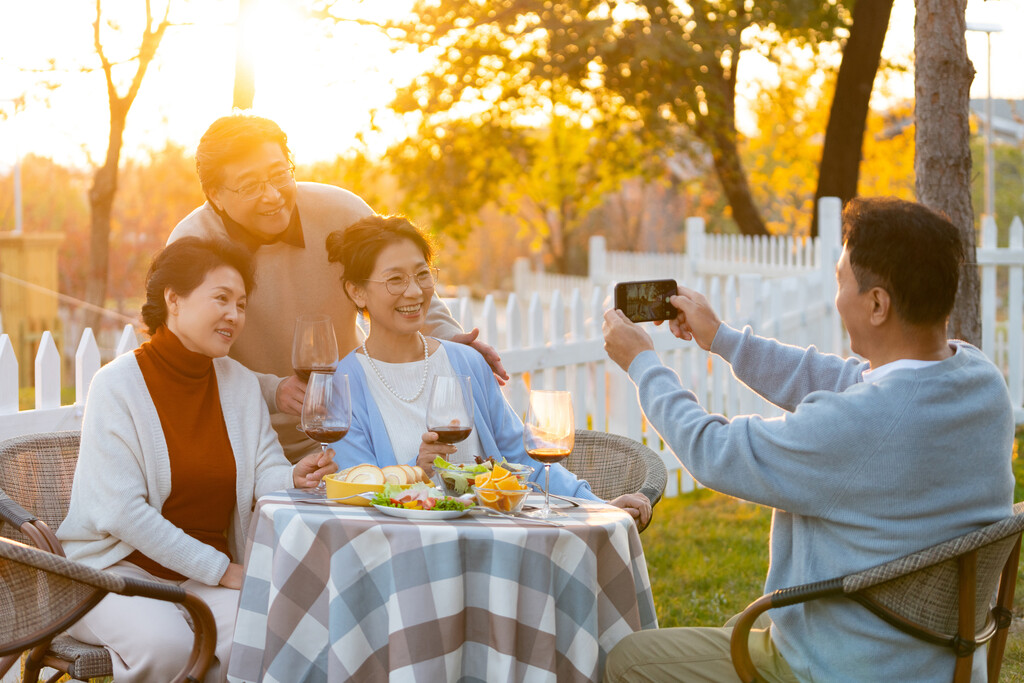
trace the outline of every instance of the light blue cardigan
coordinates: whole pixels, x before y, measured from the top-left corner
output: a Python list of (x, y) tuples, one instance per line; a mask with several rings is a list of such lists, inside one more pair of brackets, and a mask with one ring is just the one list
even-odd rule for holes
[[(487, 363), (479, 353), (467, 345), (439, 340), (444, 347), (455, 373), (471, 376), (474, 402), (474, 428), (479, 436), (484, 453), (537, 468), (530, 479), (543, 485), (543, 465), (528, 456), (522, 443), (523, 423), (505, 399)], [(374, 463), (381, 467), (398, 464), (381, 412), (367, 387), (367, 378), (354, 350), (339, 363), (334, 376), (348, 374), (352, 401), (352, 425), (345, 438), (332, 444), (339, 470), (361, 463)], [(550, 471), (552, 493), (599, 501), (586, 481), (580, 479), (560, 465), (554, 464)], [(402, 464), (415, 464), (417, 453), (411, 453)]]

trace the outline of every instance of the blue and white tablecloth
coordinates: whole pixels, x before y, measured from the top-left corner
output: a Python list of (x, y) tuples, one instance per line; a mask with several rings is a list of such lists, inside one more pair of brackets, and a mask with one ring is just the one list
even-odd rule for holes
[(631, 518), (619, 509), (600, 504), (571, 509), (565, 526), (553, 527), (488, 516), (479, 511), (454, 520), (417, 522), (387, 516), (372, 508), (295, 503), (311, 494), (290, 489), (259, 500), (251, 528), (228, 680), (290, 683), (351, 680), (364, 681), (599, 681), (607, 652), (633, 630), (658, 626), (640, 539)]

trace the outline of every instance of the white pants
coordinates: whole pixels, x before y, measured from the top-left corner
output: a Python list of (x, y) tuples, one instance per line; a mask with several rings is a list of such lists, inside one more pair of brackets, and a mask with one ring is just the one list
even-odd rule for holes
[[(193, 645), (194, 633), (186, 620), (184, 610), (174, 603), (146, 598), (108, 594), (89, 613), (67, 630), (71, 636), (83, 642), (104, 647), (111, 653), (114, 680), (119, 683), (171, 681), (185, 666)], [(220, 586), (209, 586), (190, 579), (182, 582), (167, 581), (154, 577), (135, 565), (122, 561), (108, 569), (124, 576), (179, 585), (199, 596), (211, 608), (217, 629), (216, 654), (204, 680), (208, 683), (225, 682), (240, 591)]]

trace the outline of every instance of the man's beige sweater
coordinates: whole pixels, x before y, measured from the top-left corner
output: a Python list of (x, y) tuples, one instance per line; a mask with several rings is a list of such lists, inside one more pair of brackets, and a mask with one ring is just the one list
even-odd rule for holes
[[(331, 185), (301, 182), (297, 186), (296, 206), (299, 212), (305, 247), (301, 248), (280, 242), (260, 247), (255, 252), (256, 286), (248, 301), (245, 329), (233, 345), (230, 356), (260, 375), (260, 386), (271, 413), (275, 429), (289, 459), (294, 462), (316, 445), (297, 430), (298, 418), (277, 412), (276, 391), (279, 383), (293, 372), (291, 356), (295, 319), (298, 315), (324, 313), (333, 318), (341, 358), (358, 345), (360, 340), (356, 324), (356, 308), (343, 292), (340, 282), (342, 266), (327, 261), (326, 238), (331, 232), (345, 228), (373, 212), (365, 202), (353, 193)], [(185, 236), (231, 239), (221, 219), (208, 202), (192, 212), (175, 227), (168, 239), (168, 243)], [(445, 305), (435, 297), (428, 313), (427, 328), (434, 337), (447, 338), (462, 332)]]

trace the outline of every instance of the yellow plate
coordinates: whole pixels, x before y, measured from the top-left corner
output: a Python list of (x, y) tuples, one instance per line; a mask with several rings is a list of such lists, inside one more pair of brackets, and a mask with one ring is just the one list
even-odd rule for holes
[(337, 501), (343, 504), (362, 506), (370, 506), (370, 501), (355, 495), (356, 494), (366, 492), (372, 492), (377, 493), (383, 491), (384, 484), (372, 484), (344, 482), (337, 479), (337, 473), (325, 475), (324, 480), (326, 483), (326, 495), (328, 499), (334, 499), (343, 498), (347, 496), (355, 496), (345, 500)]

